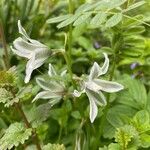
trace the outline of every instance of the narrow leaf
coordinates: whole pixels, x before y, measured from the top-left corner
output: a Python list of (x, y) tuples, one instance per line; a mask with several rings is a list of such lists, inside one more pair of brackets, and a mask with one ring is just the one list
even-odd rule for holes
[(121, 13), (117, 13), (110, 18), (108, 20), (106, 23), (106, 27), (110, 27), (108, 28), (116, 26), (122, 19), (123, 15)]
[(126, 12), (132, 10), (145, 4), (145, 1), (140, 1), (131, 5), (126, 9), (123, 11)]
[(96, 14), (92, 19), (90, 23), (92, 27), (97, 27), (101, 25), (103, 23), (104, 23), (107, 17), (107, 14), (103, 12)]
[(91, 13), (86, 13), (82, 15), (74, 22), (74, 24), (72, 25), (76, 26), (81, 24), (85, 22), (86, 22), (86, 20), (90, 17)]
[(78, 14), (76, 14), (72, 16), (65, 20), (59, 24), (58, 25), (57, 27), (60, 28), (62, 28), (72, 23), (77, 19), (79, 19), (77, 18), (81, 15)]
[(71, 14), (67, 14), (69, 15), (65, 15), (57, 17), (51, 18), (46, 21), (46, 23), (57, 23), (65, 20), (71, 17), (72, 16), (74, 15)]

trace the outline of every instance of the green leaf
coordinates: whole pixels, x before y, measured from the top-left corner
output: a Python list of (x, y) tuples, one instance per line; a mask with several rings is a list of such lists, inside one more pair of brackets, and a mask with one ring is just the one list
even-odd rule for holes
[(43, 150), (65, 150), (65, 148), (63, 144), (59, 145), (61, 144), (50, 144), (50, 143), (46, 145), (43, 147)]
[(127, 0), (108, 0), (110, 1), (102, 0), (104, 1), (100, 1), (97, 5), (96, 9), (94, 10), (105, 10), (110, 9), (110, 10), (118, 7), (125, 3)]
[(143, 133), (145, 134), (143, 134), (140, 136), (142, 147), (146, 148), (150, 147), (150, 135)]
[(123, 16), (122, 13), (116, 13), (116, 14), (112, 16), (112, 17), (108, 19), (106, 23), (106, 27), (109, 27), (110, 28), (115, 26), (121, 21)]
[(73, 16), (72, 14), (67, 14), (69, 15), (65, 15), (57, 17), (51, 18), (46, 21), (46, 23), (57, 23), (65, 20)]
[(65, 20), (59, 24), (58, 25), (57, 27), (60, 28), (62, 28), (72, 23), (79, 18), (80, 14), (76, 14), (72, 16)]
[(118, 143), (121, 147), (123, 149), (127, 149), (129, 144), (130, 144), (132, 140), (132, 143), (136, 143), (138, 145), (137, 143), (139, 143), (139, 137), (138, 133), (135, 128), (129, 125), (125, 125), (124, 127), (118, 128), (115, 136), (115, 141), (118, 142)]
[(99, 26), (103, 23), (104, 23), (107, 17), (107, 14), (103, 12), (96, 14), (92, 19), (90, 23), (91, 26), (94, 27), (98, 27)]
[(20, 144), (24, 144), (24, 143), (29, 137), (32, 133), (32, 129), (26, 129), (24, 125), (21, 123), (13, 123), (15, 124), (11, 124), (7, 130), (6, 129), (5, 133), (0, 140), (0, 148), (1, 150), (5, 150), (9, 149), (9, 150), (13, 148), (13, 146), (17, 146), (16, 147)]
[(126, 12), (132, 10), (145, 4), (145, 1), (140, 1), (131, 5), (126, 9), (123, 11)]
[(51, 110), (51, 105), (48, 103), (44, 103), (46, 104), (42, 104), (37, 107), (36, 106), (31, 108), (31, 110), (27, 112), (26, 113), (28, 119), (32, 124), (33, 127), (36, 127), (42, 124), (42, 122), (46, 120), (49, 116), (50, 108)]
[(91, 13), (86, 13), (82, 15), (72, 24), (75, 26), (77, 26), (87, 21), (87, 20), (91, 15)]

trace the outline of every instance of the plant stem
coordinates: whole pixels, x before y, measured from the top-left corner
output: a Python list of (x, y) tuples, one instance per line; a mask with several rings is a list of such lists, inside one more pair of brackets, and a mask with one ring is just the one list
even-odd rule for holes
[[(36, 146), (37, 150), (42, 150), (42, 149), (39, 143), (40, 143), (38, 137), (38, 136), (35, 129), (34, 129), (28, 120), (24, 112), (20, 103), (18, 102), (19, 103), (14, 103), (14, 105), (17, 110), (23, 119), (25, 124), (27, 128), (32, 128), (32, 139), (34, 142)], [(11, 91), (12, 94), (15, 99), (15, 95), (13, 91)]]
[[(67, 41), (67, 46), (66, 44), (67, 48), (64, 49), (67, 49), (67, 53), (66, 51), (64, 55), (67, 65), (68, 69), (72, 84), (75, 89), (75, 86), (76, 88), (75, 83), (73, 79), (73, 75), (71, 67), (72, 69), (72, 62), (71, 58), (72, 50), (72, 25), (73, 24), (69, 25), (69, 30), (68, 34), (67, 38), (68, 36)], [(69, 13), (73, 13), (73, 5), (72, 0), (69, 0)]]
[[(112, 68), (110, 74), (109, 81), (112, 81), (114, 76), (116, 66), (117, 60), (117, 55), (119, 50), (122, 43), (122, 39), (120, 35), (121, 34), (115, 34), (113, 35), (112, 44), (112, 49), (114, 50), (113, 57), (113, 61)], [(99, 138), (101, 139), (102, 137), (105, 123), (108, 111), (110, 107), (110, 101), (109, 103), (110, 99), (110, 94), (108, 94), (106, 98), (107, 100), (107, 105), (104, 110), (103, 115), (101, 119), (99, 134)]]
[(2, 42), (4, 50), (4, 55), (3, 60), (5, 65), (5, 69), (8, 69), (9, 67), (9, 57), (8, 52), (7, 45), (4, 32), (3, 25), (1, 19), (0, 20), (0, 37), (2, 38)]

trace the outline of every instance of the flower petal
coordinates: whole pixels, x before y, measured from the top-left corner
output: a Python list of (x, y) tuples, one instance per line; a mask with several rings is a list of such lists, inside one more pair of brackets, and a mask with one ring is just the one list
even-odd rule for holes
[(98, 109), (96, 104), (94, 100), (93, 100), (91, 96), (88, 96), (90, 104), (90, 119), (91, 123), (93, 123), (98, 113)]
[(101, 71), (100, 71), (98, 76), (105, 74), (106, 74), (107, 70), (108, 72), (109, 64), (109, 59), (107, 54), (105, 53), (103, 53), (105, 58), (105, 61), (102, 67), (101, 66)]
[(22, 21), (18, 20), (18, 25), (19, 33), (23, 35), (26, 39), (30, 39), (24, 28), (22, 27), (21, 22)]
[(57, 74), (53, 66), (51, 65), (53, 64), (49, 64), (49, 65), (48, 75), (51, 77), (57, 75)]
[(120, 91), (121, 90), (125, 87), (124, 86), (116, 82), (103, 80), (98, 79), (94, 79), (93, 82), (92, 90), (93, 89), (95, 91), (100, 90), (111, 93)]
[(94, 101), (96, 101), (94, 102), (100, 106), (104, 106), (108, 103), (107, 102), (104, 95), (103, 95), (101, 91), (96, 91), (96, 92), (91, 90), (87, 88), (86, 89), (86, 93), (88, 97), (89, 99), (89, 97)]
[(56, 99), (54, 98), (59, 99), (57, 98), (61, 99), (61, 95), (59, 95), (50, 91), (43, 91), (39, 93), (38, 93), (35, 97), (32, 102), (36, 101), (38, 99), (54, 99), (52, 98)]
[(89, 80), (91, 80), (98, 77), (100, 70), (100, 68), (98, 64), (96, 63), (98, 62), (94, 62), (94, 63), (90, 71)]
[(36, 81), (39, 86), (45, 90), (47, 90), (60, 93), (64, 91), (64, 87), (55, 81), (50, 81), (48, 82), (42, 78), (36, 78)]
[(28, 51), (24, 51), (20, 50), (22, 51), (15, 49), (11, 46), (12, 47), (10, 47), (12, 51), (16, 54), (21, 57), (24, 57), (29, 59), (31, 57), (31, 53), (27, 52)]
[(78, 97), (82, 96), (80, 95), (86, 92), (85, 91), (85, 90), (78, 92), (80, 91), (74, 90), (73, 95), (73, 96)]
[(95, 61), (90, 71), (89, 80), (91, 80), (95, 78), (97, 78), (102, 75), (103, 75), (104, 73), (105, 75), (108, 70), (109, 65), (109, 61), (108, 57), (106, 53), (103, 53), (105, 58), (105, 61), (102, 67), (100, 67)]
[(26, 67), (26, 72), (25, 81), (23, 82), (28, 83), (31, 77), (31, 75), (34, 69), (34, 65), (33, 67), (35, 60), (35, 55), (33, 52), (31, 59), (27, 62)]

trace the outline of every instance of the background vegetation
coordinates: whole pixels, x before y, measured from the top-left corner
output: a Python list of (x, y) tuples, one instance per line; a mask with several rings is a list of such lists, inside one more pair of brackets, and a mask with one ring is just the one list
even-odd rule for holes
[[(146, 150), (150, 149), (150, 37), (150, 13), (149, 9), (150, 5), (150, 0), (112, 0), (101, 4), (95, 3), (101, 1), (91, 0), (17, 0), (0, 0), (0, 96), (0, 150), (13, 149), (21, 149), (32, 150), (36, 149), (51, 150), (74, 150), (72, 149), (81, 150)], [(87, 97), (84, 93), (81, 97), (77, 98), (69, 95), (76, 89), (80, 89), (79, 81), (82, 76), (88, 74), (91, 67), (95, 61), (99, 64), (103, 64), (103, 52), (107, 53), (110, 60), (110, 66), (107, 74), (102, 78), (108, 80), (113, 80), (124, 85), (124, 90), (113, 94), (104, 93), (107, 99), (107, 106), (99, 107), (99, 112), (95, 120), (92, 124), (89, 119), (89, 102)], [(24, 81), (26, 60), (14, 54), (10, 48), (14, 41), (19, 35), (17, 24), (19, 19), (30, 37), (39, 41), (45, 44), (56, 54), (49, 57), (42, 67), (35, 70), (29, 83), (25, 85)], [(68, 70), (66, 76), (60, 80), (65, 84), (67, 92), (61, 100), (53, 106), (52, 100), (46, 100), (40, 99), (33, 103), (33, 99), (41, 89), (36, 82), (36, 77), (46, 77), (49, 63), (53, 64), (56, 71), (59, 74), (66, 69)], [(66, 49), (63, 55), (59, 50)], [(13, 70), (12, 66), (16, 66), (16, 71)], [(59, 81), (60, 79), (58, 75), (58, 79), (51, 79)], [(70, 16), (64, 16), (68, 14), (73, 14)], [(89, 3), (91, 5), (82, 5)], [(7, 71), (9, 67), (11, 70)]]

